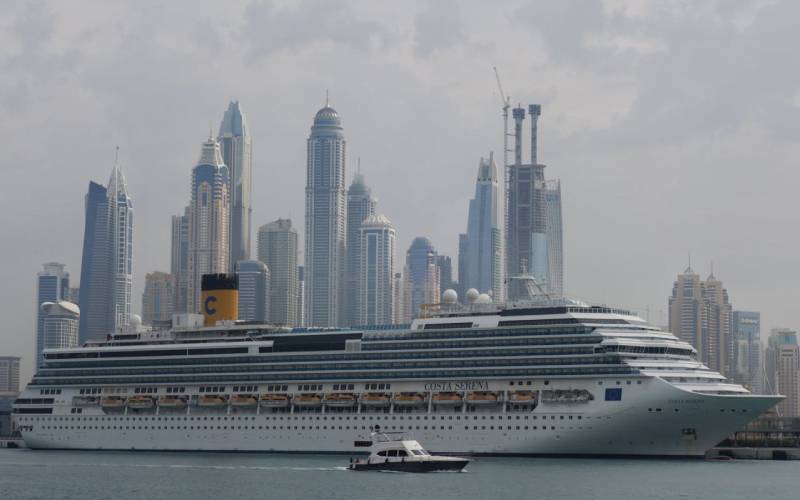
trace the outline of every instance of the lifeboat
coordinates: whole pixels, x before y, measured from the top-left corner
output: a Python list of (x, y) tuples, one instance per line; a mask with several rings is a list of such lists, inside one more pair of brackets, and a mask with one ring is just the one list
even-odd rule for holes
[(303, 393), (305, 394), (300, 394), (293, 397), (293, 404), (297, 407), (319, 407), (322, 403), (322, 399), (321, 395), (312, 393)]
[(426, 399), (425, 395), (421, 393), (411, 392), (402, 392), (394, 395), (394, 405), (400, 407), (418, 406), (422, 406), (426, 404)]
[(326, 406), (333, 407), (351, 407), (355, 405), (357, 401), (357, 399), (354, 394), (350, 393), (331, 393), (326, 396), (325, 401)]
[(97, 396), (74, 396), (73, 399), (73, 405), (79, 407), (97, 406), (101, 399)]
[(536, 399), (535, 395), (533, 391), (511, 391), (508, 396), (509, 403), (517, 405), (528, 405), (536, 403)]
[(461, 404), (463, 400), (461, 393), (451, 392), (441, 392), (433, 394), (433, 404), (439, 406), (456, 406)]
[(500, 400), (500, 398), (496, 392), (480, 391), (475, 391), (467, 393), (467, 400), (468, 404), (473, 405), (488, 405), (497, 404)]
[(287, 407), (289, 404), (289, 396), (285, 394), (275, 393), (271, 393), (267, 394), (263, 394), (260, 399), (260, 405), (263, 407), (269, 407), (274, 408)]
[(222, 408), (227, 407), (227, 400), (225, 396), (219, 395), (204, 395), (199, 397), (198, 404), (199, 407), (210, 408)]
[(389, 405), (391, 401), (389, 394), (377, 392), (369, 392), (371, 393), (366, 393), (361, 396), (361, 402), (362, 406), (375, 407), (385, 407)]
[(111, 410), (120, 409), (124, 408), (125, 404), (125, 398), (121, 396), (110, 396), (104, 397), (101, 401), (101, 407), (105, 410)]
[(231, 406), (241, 408), (250, 408), (258, 406), (258, 397), (250, 394), (238, 394), (232, 396), (230, 402)]
[(128, 398), (127, 403), (128, 408), (133, 409), (139, 410), (146, 409), (150, 409), (154, 407), (154, 400), (152, 396), (139, 395)]
[(158, 401), (158, 405), (160, 408), (171, 409), (182, 409), (187, 406), (187, 402), (186, 397), (172, 396), (161, 396)]

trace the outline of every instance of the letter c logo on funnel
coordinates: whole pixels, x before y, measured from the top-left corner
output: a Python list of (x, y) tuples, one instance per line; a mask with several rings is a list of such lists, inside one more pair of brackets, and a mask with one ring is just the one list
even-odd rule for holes
[(217, 298), (214, 296), (208, 296), (205, 301), (204, 306), (206, 314), (211, 315), (213, 315), (218, 311), (214, 308), (210, 307), (210, 304), (217, 301)]

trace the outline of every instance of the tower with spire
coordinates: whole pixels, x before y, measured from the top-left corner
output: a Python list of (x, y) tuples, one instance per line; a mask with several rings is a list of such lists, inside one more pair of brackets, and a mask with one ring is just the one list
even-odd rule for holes
[(131, 312), (133, 248), (133, 203), (128, 191), (126, 180), (119, 162), (117, 153), (107, 187), (91, 181), (85, 200), (85, 223), (81, 270), (81, 284), (79, 301), (83, 304), (79, 328), (79, 342), (101, 338), (128, 325)]
[(307, 144), (307, 173), (305, 219), (305, 321), (307, 326), (328, 327), (341, 326), (341, 296), (346, 288), (342, 286), (345, 270), (346, 227), (347, 223), (345, 181), (345, 141), (340, 116), (328, 103), (326, 94), (326, 105), (316, 113)]
[(491, 292), (495, 302), (503, 302), (503, 274), (502, 269), (503, 255), (501, 223), (499, 209), (499, 185), (497, 167), (491, 153), (488, 159), (481, 158), (479, 164), (474, 198), (469, 202), (467, 230), (462, 251), (466, 254), (459, 257), (462, 267), (463, 276), (458, 276), (463, 289), (475, 288), (481, 292)]
[(109, 212), (110, 216), (109, 225), (110, 234), (111, 268), (112, 302), (110, 307), (111, 321), (115, 331), (128, 326), (131, 313), (132, 285), (132, 278), (133, 212), (133, 204), (128, 192), (126, 180), (118, 161), (118, 155), (111, 173), (108, 188)]
[(229, 265), (232, 269), (237, 261), (249, 259), (251, 250), (252, 181), (252, 144), (250, 132), (245, 115), (238, 101), (231, 101), (224, 115), (219, 129), (218, 138), (223, 163), (228, 167), (230, 176), (229, 185), (230, 240), (229, 247), (230, 252)]
[(669, 330), (681, 339), (693, 345), (697, 350), (699, 359), (712, 369), (718, 371), (727, 377), (734, 378), (734, 368), (733, 364), (735, 345), (731, 334), (732, 318), (733, 313), (727, 290), (712, 271), (704, 281), (689, 265), (682, 274), (678, 275), (668, 302), (669, 312)]
[(230, 214), (229, 185), (229, 171), (223, 160), (219, 143), (210, 135), (208, 140), (203, 143), (197, 165), (192, 169), (191, 196), (189, 210), (189, 237), (187, 283), (187, 308), (190, 313), (200, 313), (201, 278), (203, 274), (218, 273), (225, 273), (229, 271)]

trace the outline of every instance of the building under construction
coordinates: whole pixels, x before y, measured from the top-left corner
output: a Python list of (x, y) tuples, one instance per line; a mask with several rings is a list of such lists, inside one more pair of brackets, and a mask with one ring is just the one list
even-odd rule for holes
[[(540, 290), (549, 294), (559, 296), (563, 294), (563, 277), (561, 199), (560, 185), (546, 181), (544, 174), (545, 165), (539, 163), (537, 155), (538, 119), (541, 113), (541, 105), (532, 104), (527, 107), (530, 120), (530, 161), (523, 164), (523, 128), (525, 117), (525, 108), (518, 106), (511, 111), (514, 124), (513, 134), (505, 133), (505, 148), (506, 252), (507, 296), (509, 301), (525, 300), (530, 294), (521, 284), (527, 281), (514, 278), (533, 277)], [(508, 137), (514, 137), (513, 160), (508, 157)], [(507, 121), (507, 106), (504, 114)]]

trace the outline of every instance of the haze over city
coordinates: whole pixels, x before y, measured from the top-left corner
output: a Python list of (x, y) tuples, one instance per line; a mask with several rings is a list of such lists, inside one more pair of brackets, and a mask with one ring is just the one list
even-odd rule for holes
[(418, 2), (402, 12), (375, 2), (255, 2), (99, 3), (9, 2), (3, 8), (0, 56), (6, 182), (2, 183), (2, 302), (8, 310), (0, 336), (4, 353), (23, 356), (23, 380), (32, 375), (35, 323), (35, 276), (45, 261), (64, 262), (76, 285), (80, 275), (85, 193), (90, 179), (106, 185), (117, 146), (135, 208), (133, 307), (139, 313), (145, 272), (169, 269), (171, 215), (181, 213), (188, 200), (190, 174), (211, 126), (215, 133), (229, 100), (239, 100), (246, 112), (253, 139), (253, 229), (279, 217), (291, 217), (302, 236), (307, 136), (315, 114), (325, 103), (326, 90), (341, 119), (347, 141), (347, 186), (360, 158), (361, 170), (381, 208), (397, 228), (399, 260), (415, 237), (428, 236), (440, 253), (456, 257), (480, 157), (502, 154), (501, 100), (492, 67), (497, 66), (512, 104), (541, 103), (539, 157), (549, 178), (561, 178), (563, 194), (565, 294), (587, 300), (634, 308), (657, 324), (666, 324), (667, 296), (691, 253), (693, 268), (705, 277), (712, 263), (737, 308), (762, 311), (762, 332), (776, 326), (800, 327), (793, 313), (800, 273), (797, 263), (798, 147), (792, 128), (800, 114), (799, 68), (793, 64), (794, 32), (800, 6), (792, 2), (709, 2), (666, 5), (631, 1), (539, 3)]

